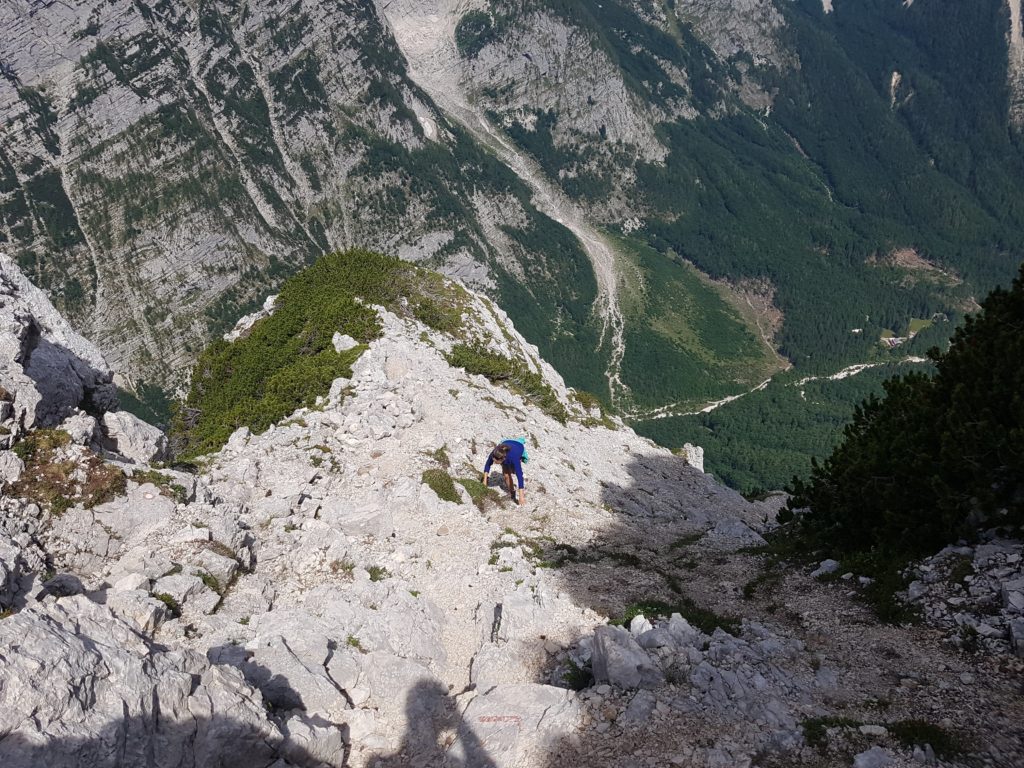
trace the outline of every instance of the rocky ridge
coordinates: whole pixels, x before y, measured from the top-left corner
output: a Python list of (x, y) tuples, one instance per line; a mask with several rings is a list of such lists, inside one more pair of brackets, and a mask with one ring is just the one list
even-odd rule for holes
[[(73, 413), (53, 430), (29, 430), (3, 458), (25, 454), (24, 466), (3, 480), (0, 591), (0, 756), (5, 766), (51, 765), (452, 766), (663, 765), (962, 765), (961, 751), (944, 751), (935, 734), (959, 733), (976, 763), (1010, 766), (1024, 753), (1013, 681), (1021, 669), (953, 654), (923, 628), (878, 627), (838, 589), (790, 571), (771, 580), (755, 550), (774, 513), (771, 501), (753, 504), (626, 428), (588, 416), (503, 315), (472, 294), (465, 322), (481, 331), (494, 320), (560, 395), (574, 418), (564, 426), (505, 389), (448, 365), (443, 354), (453, 339), (380, 309), (384, 332), (317, 408), (301, 410), (258, 436), (241, 429), (193, 474), (128, 459), (95, 428), (111, 414)], [(83, 468), (103, 452), (102, 466), (122, 479), (109, 493), (63, 504), (17, 484), (42, 467), (34, 457), (46, 449), (53, 465)], [(526, 505), (517, 506), (477, 481), (490, 444), (509, 435), (528, 440)], [(622, 627), (608, 622), (632, 604), (636, 615)], [(905, 735), (912, 719), (940, 729)], [(22, 307), (40, 318), (53, 311), (45, 303)]]

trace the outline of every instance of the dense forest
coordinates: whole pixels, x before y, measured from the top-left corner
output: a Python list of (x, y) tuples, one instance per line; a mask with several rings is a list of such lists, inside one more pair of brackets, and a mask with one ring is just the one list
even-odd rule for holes
[(841, 557), (869, 557), (880, 566), (932, 552), (961, 537), (972, 538), (980, 531), (991, 528), (1015, 529), (1024, 524), (1024, 266), (1010, 290), (997, 289), (984, 301), (982, 311), (956, 331), (948, 352), (933, 351), (936, 374), (913, 373), (886, 381), (883, 398), (870, 397), (858, 407), (839, 444), (824, 463), (815, 462), (809, 480), (795, 482), (788, 515), (794, 532), (808, 548)]

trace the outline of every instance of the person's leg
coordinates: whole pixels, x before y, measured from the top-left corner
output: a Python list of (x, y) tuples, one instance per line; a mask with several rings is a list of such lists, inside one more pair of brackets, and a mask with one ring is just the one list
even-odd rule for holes
[(503, 466), (503, 474), (507, 488), (510, 494), (515, 498), (515, 482), (514, 475), (511, 468), (505, 469)]

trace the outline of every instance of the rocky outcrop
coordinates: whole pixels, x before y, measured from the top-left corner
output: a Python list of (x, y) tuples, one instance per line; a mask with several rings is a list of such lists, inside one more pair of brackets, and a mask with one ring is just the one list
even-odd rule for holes
[(919, 610), (927, 621), (944, 629), (953, 645), (969, 649), (983, 648), (997, 652), (1012, 652), (1024, 658), (1024, 636), (1021, 632), (1024, 615), (1024, 542), (991, 536), (988, 541), (976, 546), (951, 546), (911, 567), (907, 575), (911, 580), (904, 595), (907, 604)]
[[(225, 320), (262, 299), (283, 277), (326, 251), (356, 246), (376, 248), (458, 273), (476, 285), (496, 285), (496, 275), (534, 264), (537, 281), (554, 272), (544, 266), (550, 254), (530, 242), (537, 213), (524, 186), (449, 125), (434, 103), (412, 82), (378, 5), (303, 0), (286, 8), (268, 0), (240, 5), (222, 0), (201, 4), (122, 0), (97, 5), (91, 0), (51, 3), (11, 0), (0, 7), (2, 77), (0, 81), (0, 231), (10, 250), (127, 379), (178, 386), (195, 349), (224, 330)], [(481, 212), (501, 206), (510, 193), (528, 213), (522, 229), (499, 229)], [(489, 202), (479, 208), (466, 202), (476, 198)]]
[(162, 431), (128, 412), (120, 411), (103, 414), (102, 427), (104, 435), (110, 443), (111, 450), (138, 464), (146, 464), (163, 460), (167, 450), (167, 439)]
[(73, 330), (66, 320), (56, 311), (44, 293), (30, 283), (10, 258), (0, 252), (0, 391), (0, 424), (7, 430), (6, 434), (21, 432), (30, 428), (55, 426), (80, 408), (101, 413), (117, 406), (116, 389), (112, 383), (113, 375), (98, 349)]
[(4, 684), (0, 689), (0, 761), (11, 768), (152, 765), (180, 766), (207, 765), (268, 767), (272, 765), (310, 766), (330, 761), (343, 752), (342, 731), (310, 722), (303, 728), (282, 729), (269, 715), (260, 692), (247, 684), (238, 670), (211, 664), (202, 653), (168, 649), (152, 643), (107, 608), (81, 595), (46, 604), (38, 603), (0, 622), (0, 645), (5, 648), (0, 664)]

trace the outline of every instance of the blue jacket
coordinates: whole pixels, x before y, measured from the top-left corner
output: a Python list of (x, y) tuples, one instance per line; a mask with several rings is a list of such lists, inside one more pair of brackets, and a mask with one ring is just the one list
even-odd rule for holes
[[(509, 450), (502, 467), (514, 470), (518, 481), (518, 488), (524, 489), (524, 481), (522, 469), (522, 463), (525, 446), (521, 443), (515, 440), (506, 440), (501, 444), (508, 446)], [(489, 455), (484, 468), (484, 474), (489, 473), (493, 460)]]

